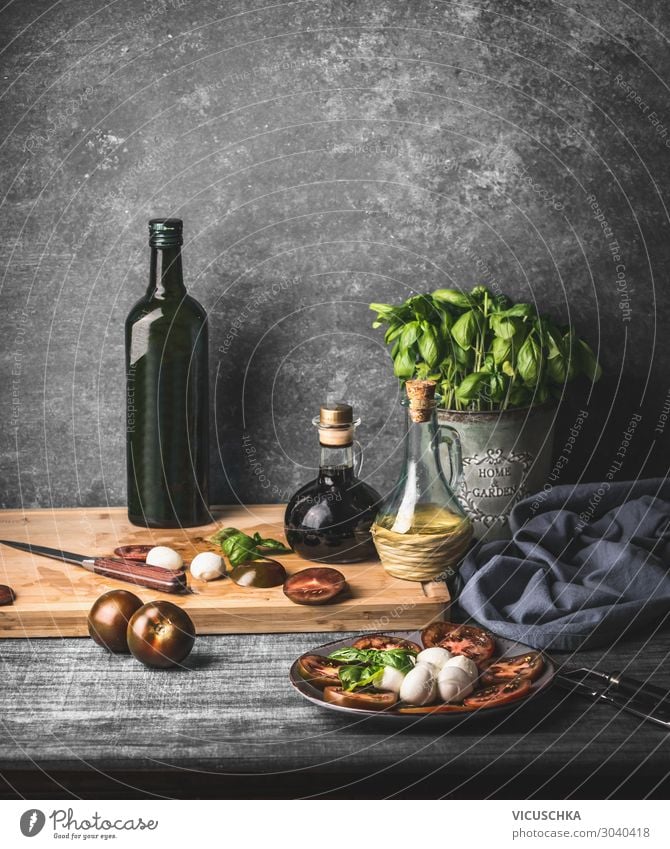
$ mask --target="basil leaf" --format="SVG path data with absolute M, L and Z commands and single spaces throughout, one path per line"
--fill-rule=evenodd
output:
M 414 667 L 414 659 L 417 653 L 406 650 L 398 649 L 377 651 L 377 657 L 374 662 L 377 665 L 382 667 L 389 666 L 399 670 L 406 674 Z
M 410 379 L 413 376 L 415 368 L 415 354 L 412 352 L 401 347 L 394 360 L 394 372 L 396 376 L 402 380 Z
M 451 329 L 451 334 L 459 346 L 464 349 L 472 348 L 478 332 L 478 322 L 474 310 L 470 310 L 460 316 Z
M 499 372 L 495 372 L 491 374 L 489 379 L 488 396 L 492 401 L 498 403 L 502 401 L 506 393 L 507 384 L 505 376 Z
M 465 402 L 473 400 L 478 396 L 482 383 L 487 376 L 486 374 L 479 372 L 475 372 L 465 377 L 456 389 L 456 396 L 459 401 Z
M 498 315 L 509 318 L 512 317 L 532 317 L 537 314 L 534 306 L 530 304 L 520 303 L 500 312 L 499 311 Z
M 492 343 L 491 349 L 494 361 L 497 366 L 507 361 L 512 361 L 514 348 L 512 341 L 500 336 L 495 336 Z
M 565 360 L 561 357 L 554 357 L 547 360 L 547 375 L 551 381 L 557 384 L 563 384 L 567 378 L 567 366 Z
M 492 299 L 492 294 L 486 286 L 482 285 L 478 285 L 472 289 L 470 294 L 473 299 L 480 303 L 483 303 L 485 299 Z
M 206 538 L 206 541 L 213 543 L 213 544 L 221 546 L 225 540 L 234 535 L 239 533 L 238 529 L 231 527 L 227 527 L 216 531 L 215 533 Z
M 564 357 L 563 341 L 559 330 L 550 324 L 546 323 L 544 327 L 544 339 L 547 349 L 547 356 L 549 360 L 559 357 Z
M 412 346 L 417 339 L 420 326 L 417 320 L 408 322 L 404 327 L 400 335 L 400 342 L 401 348 L 408 348 Z
M 517 332 L 518 326 L 512 318 L 507 318 L 503 317 L 499 314 L 494 314 L 490 316 L 490 326 L 495 336 L 508 340 L 513 338 Z
M 587 343 L 580 339 L 577 339 L 577 346 L 575 351 L 580 369 L 589 379 L 595 382 L 602 376 L 602 369 L 597 360 L 594 353 Z
M 566 357 L 568 372 L 568 382 L 576 377 L 580 370 L 580 366 L 578 362 L 577 341 L 574 330 L 568 330 L 563 337 L 563 345 L 566 352 Z
M 475 357 L 474 350 L 467 350 L 462 348 L 458 345 L 454 345 L 454 358 L 461 368 L 469 370 L 473 366 Z
M 509 404 L 518 407 L 527 407 L 532 397 L 531 393 L 523 386 L 515 386 L 510 390 L 509 399 Z
M 417 295 L 409 299 L 407 303 L 411 306 L 415 317 L 420 320 L 429 318 L 433 310 L 433 305 L 432 298 L 427 295 Z
M 436 334 L 434 328 L 426 322 L 422 322 L 422 331 L 418 340 L 419 354 L 430 368 L 434 367 L 439 362 L 439 348 Z
M 464 309 L 469 309 L 471 305 L 471 300 L 469 296 L 464 293 L 454 289 L 438 289 L 432 293 L 433 298 L 439 301 Z
M 338 669 L 338 675 L 342 689 L 348 691 L 355 689 L 361 677 L 363 671 L 363 667 L 355 666 L 343 666 Z
M 343 647 L 332 652 L 329 656 L 329 658 L 350 663 L 366 663 L 368 659 L 368 651 L 363 650 L 352 647 Z
M 537 389 L 536 395 L 533 403 L 540 404 L 545 403 L 551 397 L 549 389 L 544 385 L 540 385 Z
M 537 384 L 539 378 L 541 366 L 541 352 L 539 346 L 533 337 L 529 336 L 520 348 L 517 360 L 517 369 L 522 379 L 527 386 L 533 386 Z
M 387 321 L 394 317 L 397 308 L 392 305 L 380 303 L 370 303 L 369 308 L 378 314 L 378 320 L 382 320 Z
M 385 334 L 384 340 L 385 344 L 389 344 L 393 341 L 400 336 L 404 328 L 404 324 L 401 322 L 396 323 L 395 321 L 390 324 L 388 329 Z
M 252 560 L 262 559 L 262 555 L 258 551 L 255 543 L 253 539 L 242 532 L 238 532 L 223 541 L 222 549 L 233 567 Z
M 440 331 L 443 343 L 450 339 L 450 332 L 452 325 L 453 327 L 454 320 L 451 314 L 445 309 L 439 309 L 440 317 Z
M 373 666 L 347 665 L 339 668 L 338 675 L 343 689 L 350 692 L 356 689 L 372 685 L 378 677 L 382 670 L 379 666 Z
M 272 538 L 260 538 L 256 540 L 258 548 L 264 551 L 270 551 L 274 553 L 291 553 L 293 550 L 280 541 Z

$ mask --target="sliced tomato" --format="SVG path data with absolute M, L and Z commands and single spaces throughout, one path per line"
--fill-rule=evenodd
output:
M 528 653 L 512 657 L 496 659 L 489 664 L 484 671 L 480 680 L 485 685 L 509 681 L 518 677 L 527 678 L 531 681 L 537 680 L 544 668 L 544 661 L 542 655 L 538 652 L 528 652 Z
M 471 695 L 464 699 L 465 707 L 475 709 L 500 706 L 507 703 L 525 697 L 531 688 L 531 681 L 527 678 L 518 677 L 510 681 L 497 683 L 482 689 L 475 690 Z
M 433 623 L 425 628 L 422 632 L 421 637 L 424 647 L 428 648 L 439 645 L 441 641 L 452 631 L 458 628 L 458 624 L 444 621 L 439 621 Z
M 448 633 L 438 644 L 455 655 L 464 655 L 472 659 L 477 665 L 481 665 L 491 658 L 496 648 L 495 640 L 492 635 L 475 626 L 465 625 L 460 625 Z
M 366 710 L 381 711 L 390 708 L 397 702 L 398 696 L 395 692 L 374 690 L 365 691 L 345 692 L 339 687 L 329 686 L 324 689 L 324 699 L 328 702 L 343 707 Z
M 370 649 L 384 650 L 401 649 L 418 653 L 422 649 L 416 643 L 402 638 L 383 634 L 373 634 L 360 637 L 353 642 L 352 647 L 363 650 Z
M 341 596 L 347 588 L 347 583 L 344 575 L 337 570 L 329 567 L 310 567 L 293 574 L 284 583 L 284 593 L 293 603 L 307 605 L 319 605 L 328 604 L 336 600 L 341 601 Z
M 316 687 L 322 689 L 328 686 L 339 686 L 339 680 L 338 670 L 343 664 L 339 661 L 315 654 L 309 654 L 301 657 L 298 661 L 297 668 L 300 676 Z

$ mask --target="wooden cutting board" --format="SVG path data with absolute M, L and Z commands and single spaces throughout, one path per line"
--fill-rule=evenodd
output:
M 81 568 L 0 545 L 0 583 L 10 585 L 18 596 L 12 606 L 0 607 L 0 637 L 53 637 L 87 635 L 86 615 L 96 597 L 113 588 L 127 588 L 146 601 L 162 597 L 183 606 L 193 619 L 198 633 L 207 634 L 409 629 L 420 628 L 441 616 L 450 598 L 445 584 L 405 582 L 387 575 L 378 561 L 336 567 L 345 574 L 351 590 L 350 596 L 338 604 L 312 607 L 291 603 L 279 587 L 268 589 L 240 588 L 228 578 L 208 583 L 188 578 L 195 595 L 178 596 L 165 594 L 94 575 Z M 283 505 L 228 506 L 213 511 L 218 523 L 201 528 L 169 530 L 151 530 L 130 525 L 124 508 L 100 509 L 0 510 L 0 538 L 37 544 L 92 556 L 111 555 L 115 547 L 125 544 L 164 544 L 179 550 L 187 563 L 197 552 L 212 549 L 203 539 L 220 526 L 233 526 L 251 533 L 257 530 L 262 536 L 283 539 Z M 278 556 L 290 574 L 312 565 L 296 555 Z

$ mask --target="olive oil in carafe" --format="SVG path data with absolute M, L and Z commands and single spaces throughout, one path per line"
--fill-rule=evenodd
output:
M 430 380 L 415 380 L 406 382 L 408 399 L 404 404 L 408 412 L 405 445 L 405 459 L 399 480 L 382 504 L 371 530 L 377 551 L 385 570 L 394 577 L 416 581 L 434 580 L 451 574 L 469 547 L 473 528 L 453 490 L 462 471 L 458 434 L 450 428 L 438 428 L 436 415 L 435 382 Z M 446 480 L 440 463 L 439 446 L 443 439 L 448 440 L 452 472 L 450 482 Z
M 398 515 L 379 515 L 375 522 L 375 526 L 390 532 L 397 532 L 399 537 L 408 534 L 428 535 L 449 533 L 456 530 L 466 521 L 463 516 L 459 515 L 447 508 L 436 504 L 421 504 L 414 508 L 409 525 L 406 530 L 398 532 Z

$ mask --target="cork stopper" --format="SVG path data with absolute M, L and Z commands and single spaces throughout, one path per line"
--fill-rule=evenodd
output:
M 319 440 L 321 445 L 329 447 L 345 447 L 353 443 L 354 429 L 360 420 L 354 420 L 352 405 L 343 403 L 321 405 L 319 416 L 312 420 L 319 430 Z
M 351 425 L 353 421 L 353 409 L 351 405 L 344 403 L 335 403 L 337 404 L 322 405 L 320 408 L 320 424 L 326 426 L 341 426 Z
M 409 401 L 409 414 L 412 421 L 419 423 L 430 421 L 434 409 L 436 405 L 435 394 L 437 383 L 432 380 L 408 380 L 405 385 L 407 394 Z

